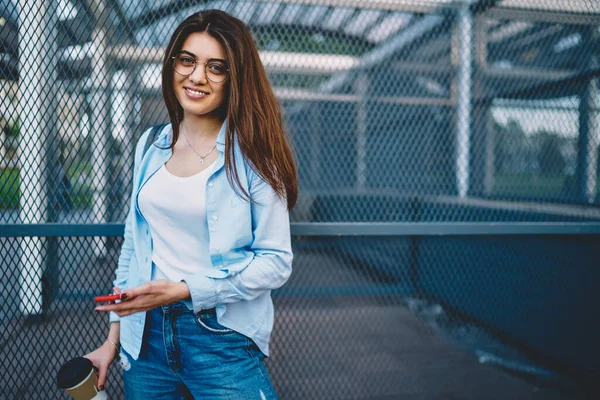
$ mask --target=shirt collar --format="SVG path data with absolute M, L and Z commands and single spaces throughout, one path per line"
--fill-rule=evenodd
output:
M 216 141 L 216 145 L 218 150 L 222 152 L 224 151 L 225 141 L 226 130 L 227 124 L 227 119 L 225 119 L 221 127 L 218 135 Z

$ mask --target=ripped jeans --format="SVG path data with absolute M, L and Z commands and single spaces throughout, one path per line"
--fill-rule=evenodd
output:
M 142 347 L 138 360 L 134 360 L 122 349 L 121 357 L 125 386 L 125 396 L 126 400 L 175 399 L 250 399 L 264 400 L 277 398 L 263 363 L 264 356 L 251 339 L 218 323 L 214 309 L 195 314 L 181 301 L 173 304 L 157 308 L 148 312 Z

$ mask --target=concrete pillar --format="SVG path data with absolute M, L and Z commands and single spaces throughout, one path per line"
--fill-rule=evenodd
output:
M 130 196 L 130 189 L 123 184 L 132 179 L 135 147 L 141 134 L 140 125 L 140 110 L 141 104 L 140 95 L 136 93 L 141 84 L 137 78 L 140 73 L 135 69 L 129 69 L 116 71 L 113 76 L 113 88 L 111 92 L 111 104 L 110 108 L 113 130 L 113 140 L 117 141 L 122 152 L 120 159 L 116 160 L 111 169 L 111 173 L 114 178 L 111 183 L 112 191 L 118 197 L 112 199 L 114 207 L 111 211 L 110 222 L 123 222 L 128 211 Z
M 49 139 L 55 128 L 54 123 L 56 111 L 54 90 L 57 79 L 57 26 L 58 20 L 55 2 L 47 0 L 20 0 L 19 5 L 19 81 L 18 89 L 20 130 L 21 134 L 19 143 L 20 191 L 20 219 L 22 223 L 45 223 L 48 218 L 48 166 L 50 158 L 48 144 Z M 37 237 L 23 237 L 20 243 L 21 252 L 20 273 L 20 310 L 26 315 L 39 315 L 43 312 L 42 280 L 47 256 L 45 239 Z
M 93 223 L 107 223 L 110 216 L 108 192 L 110 188 L 111 171 L 110 166 L 112 135 L 110 131 L 111 127 L 110 97 L 109 92 L 112 81 L 108 55 L 108 38 L 101 19 L 94 28 L 93 41 L 95 50 L 92 55 L 92 72 L 90 78 L 90 91 L 87 98 L 91 115 L 92 155 L 91 163 L 92 167 L 92 178 L 93 196 L 92 217 Z M 95 238 L 94 253 L 98 256 L 106 256 L 106 238 Z

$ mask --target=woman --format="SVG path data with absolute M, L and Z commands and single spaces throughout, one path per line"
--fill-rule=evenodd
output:
M 173 33 L 163 61 L 162 88 L 171 123 L 165 127 L 145 154 L 143 148 L 150 132 L 143 134 L 136 148 L 132 199 L 114 283 L 116 293 L 122 293 L 120 303 L 97 306 L 96 311 L 110 312 L 110 329 L 106 343 L 87 356 L 99 370 L 99 386 L 104 387 L 108 368 L 120 347 L 127 399 L 225 398 L 246 399 L 277 398 L 261 360 L 269 354 L 269 339 L 273 324 L 273 305 L 269 292 L 283 285 L 290 276 L 292 257 L 288 215 L 297 200 L 297 172 L 278 103 L 270 86 L 250 32 L 243 22 L 221 11 L 210 10 L 194 14 L 181 23 Z

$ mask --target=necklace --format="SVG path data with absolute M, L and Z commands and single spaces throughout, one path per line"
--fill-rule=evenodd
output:
M 200 163 L 202 164 L 204 163 L 204 159 L 213 152 L 216 147 L 216 142 L 215 144 L 208 153 L 207 153 L 203 156 L 199 154 L 191 144 L 189 140 L 185 131 L 185 130 L 182 129 L 184 136 L 185 139 L 187 143 L 194 152 L 195 153 L 197 154 L 200 159 Z

